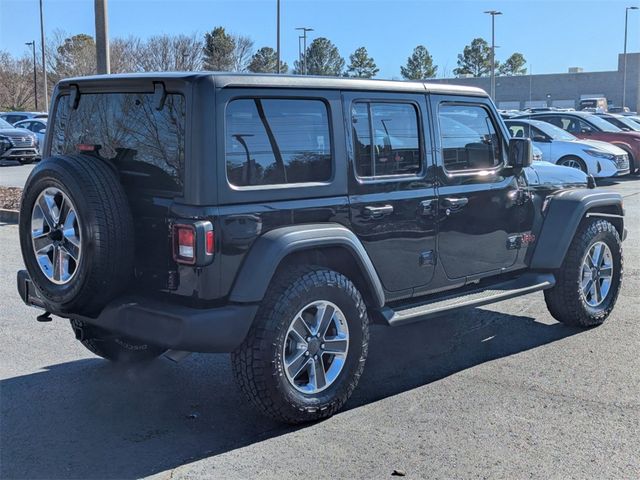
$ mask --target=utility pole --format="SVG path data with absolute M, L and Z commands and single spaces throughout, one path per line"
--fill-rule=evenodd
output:
M 45 32 L 44 28 L 43 5 L 43 0 L 39 0 L 40 14 L 40 19 L 41 41 L 42 58 L 43 80 L 43 86 L 45 102 L 44 108 L 45 112 L 48 112 L 49 103 L 48 98 L 48 88 L 46 67 L 45 50 Z
M 626 105 L 626 91 L 627 69 L 627 43 L 628 21 L 628 16 L 629 10 L 637 10 L 640 8 L 636 6 L 625 7 L 625 19 L 624 42 L 623 65 L 623 85 L 622 100 L 622 104 L 623 112 Z
M 493 10 L 483 12 L 492 16 L 492 35 L 491 58 L 491 63 L 490 94 L 491 98 L 495 101 L 495 16 L 502 15 L 502 12 L 494 10 Z
M 307 47 L 307 32 L 314 31 L 314 29 L 313 28 L 303 27 L 299 27 L 295 29 L 298 30 L 302 30 L 303 32 L 302 39 L 303 37 L 303 55 L 302 59 L 303 75 L 307 75 L 307 57 L 306 53 Z
M 302 64 L 302 49 L 301 42 L 304 36 L 300 35 L 298 37 L 299 56 L 298 60 L 300 65 Z
M 37 83 L 37 70 L 36 61 L 35 44 L 35 40 L 31 41 L 24 44 L 32 47 L 33 57 L 33 76 L 34 90 L 35 110 L 38 111 L 38 106 Z
M 277 56 L 277 66 L 276 70 L 279 75 L 281 72 L 281 60 L 280 37 L 280 0 L 277 0 Z
M 107 8 L 107 0 L 94 0 L 95 16 L 96 51 L 97 69 L 97 74 L 110 74 L 110 69 L 109 44 L 108 35 Z

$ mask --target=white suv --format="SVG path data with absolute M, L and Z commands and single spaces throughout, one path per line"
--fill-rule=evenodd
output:
M 601 178 L 625 175 L 629 173 L 629 163 L 628 154 L 620 148 L 609 143 L 593 140 L 580 139 L 565 131 L 547 122 L 527 119 L 511 119 L 504 121 L 513 137 L 527 137 L 532 139 L 533 144 L 541 150 L 544 160 L 553 163 L 579 169 L 588 174 Z

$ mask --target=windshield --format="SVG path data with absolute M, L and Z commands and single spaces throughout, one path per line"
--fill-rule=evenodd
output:
M 554 125 L 544 122 L 537 122 L 533 125 L 550 137 L 554 140 L 569 141 L 573 141 L 577 139 L 577 137 Z
M 622 130 L 596 115 L 589 115 L 586 120 L 590 122 L 598 128 L 603 131 L 608 132 L 621 132 Z
M 6 121 L 2 119 L 0 119 L 0 128 L 3 129 L 9 129 L 16 128 Z
M 633 131 L 640 131 L 640 125 L 632 120 L 628 118 L 624 117 L 615 117 L 615 118 L 619 123 L 632 130 Z

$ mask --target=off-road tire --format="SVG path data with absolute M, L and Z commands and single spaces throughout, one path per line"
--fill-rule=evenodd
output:
M 106 161 L 90 156 L 78 155 L 53 156 L 41 162 L 34 168 L 27 181 L 20 208 L 20 240 L 23 259 L 31 279 L 49 311 L 91 314 L 100 310 L 112 299 L 126 289 L 133 274 L 134 242 L 133 222 L 126 195 L 115 171 Z M 32 211 L 40 193 L 50 187 L 56 188 L 68 196 L 76 209 L 80 225 L 83 251 L 75 274 L 68 283 L 61 285 L 52 282 L 44 274 L 37 263 L 31 238 L 31 225 Z
M 161 347 L 144 344 L 134 340 L 121 337 L 114 336 L 98 328 L 88 325 L 81 321 L 77 320 L 71 320 L 71 325 L 75 332 L 81 332 L 82 336 L 78 339 L 82 345 L 94 354 L 110 361 L 121 363 L 140 363 L 150 361 L 162 354 L 167 350 Z
M 355 389 L 363 370 L 368 351 L 369 325 L 365 304 L 361 295 L 352 282 L 342 274 L 319 266 L 302 266 L 277 274 L 267 292 L 245 341 L 231 356 L 234 375 L 241 390 L 251 403 L 264 414 L 283 422 L 293 424 L 314 421 L 329 417 L 341 408 Z M 291 385 L 284 372 L 282 351 L 288 326 L 297 312 L 306 305 L 317 300 L 329 300 L 342 310 L 349 327 L 349 348 L 344 367 L 334 382 L 324 390 L 312 395 L 301 393 Z
M 609 221 L 592 217 L 583 220 L 568 250 L 561 268 L 556 273 L 556 285 L 552 288 L 544 291 L 544 295 L 547 307 L 549 311 L 555 319 L 567 325 L 583 327 L 591 327 L 601 325 L 611 313 L 615 305 L 622 282 L 623 272 L 623 266 L 622 243 L 617 230 Z M 599 241 L 606 243 L 612 253 L 614 269 L 611 286 L 607 295 L 602 303 L 596 307 L 590 307 L 581 293 L 580 279 L 583 258 L 592 245 Z

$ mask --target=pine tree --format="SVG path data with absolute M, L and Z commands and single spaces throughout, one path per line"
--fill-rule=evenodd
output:
M 373 78 L 379 71 L 373 58 L 369 56 L 365 47 L 359 47 L 354 53 L 350 55 L 350 64 L 348 65 L 346 75 L 351 77 L 366 78 Z
M 272 47 L 262 47 L 252 57 L 248 67 L 249 71 L 257 73 L 277 73 L 277 53 Z M 282 61 L 280 63 L 280 73 L 286 73 L 288 70 L 288 65 Z
M 465 46 L 463 53 L 458 55 L 458 68 L 454 69 L 454 75 L 471 75 L 475 77 L 487 76 L 491 70 L 491 49 L 487 42 L 481 38 L 475 38 L 470 45 Z
M 424 45 L 418 45 L 414 50 L 411 56 L 408 57 L 406 66 L 401 66 L 401 74 L 404 79 L 411 80 L 421 80 L 435 77 L 438 67 L 433 64 L 433 59 Z
M 521 53 L 514 53 L 499 67 L 498 72 L 501 75 L 511 76 L 514 75 L 526 75 L 527 70 L 524 66 L 526 65 L 526 60 Z
M 231 71 L 234 67 L 234 53 L 236 46 L 233 36 L 227 33 L 223 27 L 215 27 L 212 31 L 205 34 L 205 43 L 203 48 L 204 60 L 204 68 L 208 70 L 217 71 Z
M 306 59 L 306 74 L 311 75 L 336 76 L 341 76 L 343 72 L 345 64 L 345 60 L 341 57 L 337 48 L 331 41 L 323 37 L 319 37 L 314 40 L 303 55 L 303 60 Z M 304 61 L 294 61 L 294 73 L 299 74 L 303 74 Z

